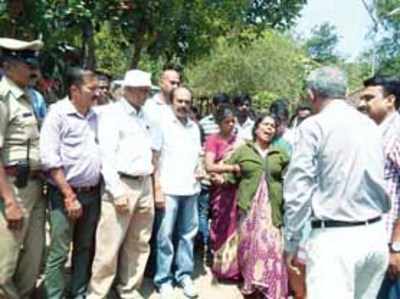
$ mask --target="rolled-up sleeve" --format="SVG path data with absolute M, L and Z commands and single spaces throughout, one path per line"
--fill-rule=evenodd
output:
M 43 169 L 46 170 L 62 167 L 62 161 L 60 153 L 61 143 L 62 117 L 54 110 L 50 110 L 43 124 L 40 135 L 40 157 Z
M 310 119 L 302 124 L 299 129 L 294 145 L 292 156 L 284 182 L 284 221 L 285 243 L 285 250 L 293 254 L 297 249 L 302 236 L 302 231 L 305 225 L 309 221 L 312 212 L 311 203 L 311 199 L 316 189 L 317 185 L 316 177 L 318 169 L 317 161 L 317 157 L 319 149 L 320 132 L 316 123 Z
M 101 153 L 102 169 L 102 173 L 105 183 L 105 189 L 110 192 L 114 199 L 123 195 L 124 195 L 125 191 L 124 187 L 119 175 L 116 167 L 117 163 L 117 153 L 119 136 L 118 135 L 118 119 L 114 115 L 113 111 L 106 111 L 100 115 L 98 125 L 98 136 L 100 149 Z

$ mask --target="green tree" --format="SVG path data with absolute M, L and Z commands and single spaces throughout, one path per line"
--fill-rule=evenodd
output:
M 260 37 L 246 46 L 229 42 L 224 38 L 219 39 L 216 46 L 209 55 L 188 66 L 185 73 L 189 84 L 197 96 L 210 96 L 218 92 L 233 94 L 245 92 L 252 95 L 257 109 L 262 111 L 273 100 L 281 96 L 287 97 L 293 101 L 299 98 L 303 91 L 304 77 L 307 70 L 313 67 L 313 62 L 308 59 L 303 50 L 299 48 L 291 38 L 281 33 L 271 30 L 263 32 Z
M 371 17 L 374 23 L 371 34 L 376 36 L 376 38 L 382 37 L 372 46 L 374 48 L 368 50 L 375 61 L 375 73 L 378 73 L 398 75 L 400 67 L 400 2 L 397 0 L 375 0 L 369 7 L 367 2 L 363 1 L 370 14 Z M 384 34 L 380 33 L 384 30 Z
M 330 23 L 326 22 L 321 25 L 317 26 L 312 29 L 311 37 L 306 41 L 304 46 L 308 53 L 310 57 L 320 64 L 334 64 L 338 62 L 339 58 L 336 53 L 336 49 L 339 39 L 339 37 L 336 31 L 336 27 Z
M 214 43 L 216 38 L 227 35 L 238 35 L 252 27 L 261 30 L 267 26 L 284 29 L 289 27 L 298 15 L 301 7 L 305 4 L 306 0 L 239 0 L 235 1 L 227 0 L 145 0 L 41 0 L 31 1 L 25 0 L 0 0 L 0 25 L 4 25 L 0 30 L 5 35 L 20 37 L 22 32 L 27 36 L 34 38 L 41 34 L 46 44 L 51 47 L 62 41 L 81 49 L 84 65 L 92 67 L 96 64 L 95 55 L 100 52 L 96 50 L 96 34 L 103 30 L 103 24 L 107 22 L 111 33 L 117 35 L 121 33 L 128 44 L 129 66 L 134 67 L 138 65 L 143 54 L 157 61 L 161 55 L 165 61 L 177 61 L 183 64 L 208 54 Z
M 283 0 L 279 1 L 263 0 L 252 0 L 246 12 L 246 17 L 245 19 L 247 24 L 252 24 L 261 32 L 267 28 L 271 28 L 275 29 L 284 30 L 289 29 L 294 23 L 304 5 L 307 3 L 307 0 Z

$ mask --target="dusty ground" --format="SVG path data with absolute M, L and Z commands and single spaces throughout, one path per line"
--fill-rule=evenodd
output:
M 196 259 L 196 267 L 194 275 L 194 282 L 196 286 L 199 291 L 199 299 L 241 299 L 243 298 L 235 284 L 219 283 L 215 280 L 214 280 L 209 268 L 204 266 L 199 256 Z M 142 289 L 142 293 L 145 299 L 156 299 L 160 298 L 158 293 L 154 289 L 153 285 L 150 279 L 146 278 Z M 180 288 L 175 288 L 176 298 L 173 299 L 182 299 L 186 298 Z
M 243 298 L 235 284 L 223 283 L 219 283 L 215 280 L 214 280 L 209 267 L 205 266 L 200 256 L 196 255 L 196 260 L 194 278 L 194 282 L 199 292 L 199 299 L 241 299 Z M 145 299 L 157 299 L 161 297 L 155 289 L 151 279 L 149 278 L 145 278 L 141 292 Z M 41 278 L 38 283 L 38 288 L 33 296 L 33 299 L 43 299 L 42 280 Z M 186 299 L 181 289 L 177 287 L 175 289 L 176 297 L 172 299 Z M 110 295 L 108 299 L 116 299 L 114 296 Z

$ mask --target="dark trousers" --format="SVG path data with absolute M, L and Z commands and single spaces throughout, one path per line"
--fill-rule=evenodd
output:
M 87 288 L 93 255 L 95 232 L 100 212 L 100 189 L 92 192 L 81 193 L 77 194 L 78 199 L 82 206 L 83 214 L 77 221 L 73 222 L 68 218 L 64 207 L 63 196 L 59 190 L 54 187 L 50 187 L 48 192 L 50 208 L 50 235 L 51 241 L 48 253 L 45 270 L 45 280 L 44 285 L 46 297 L 50 299 L 60 299 L 66 297 L 66 287 L 64 267 L 72 244 L 72 264 L 70 286 L 70 298 L 84 298 Z

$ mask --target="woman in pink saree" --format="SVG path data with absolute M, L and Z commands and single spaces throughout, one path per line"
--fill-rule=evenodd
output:
M 213 185 L 210 190 L 210 200 L 211 220 L 210 235 L 213 258 L 212 272 L 215 277 L 222 280 L 227 280 L 236 281 L 240 280 L 240 274 L 237 256 L 238 245 L 237 220 L 236 186 L 232 185 Z M 238 173 L 239 169 L 239 165 L 228 165 L 221 163 L 225 160 L 228 159 L 238 144 L 235 129 L 236 120 L 233 108 L 229 106 L 222 106 L 217 111 L 215 117 L 216 121 L 220 128 L 220 132 L 209 136 L 205 145 L 205 163 L 206 169 L 211 176 L 224 173 Z

